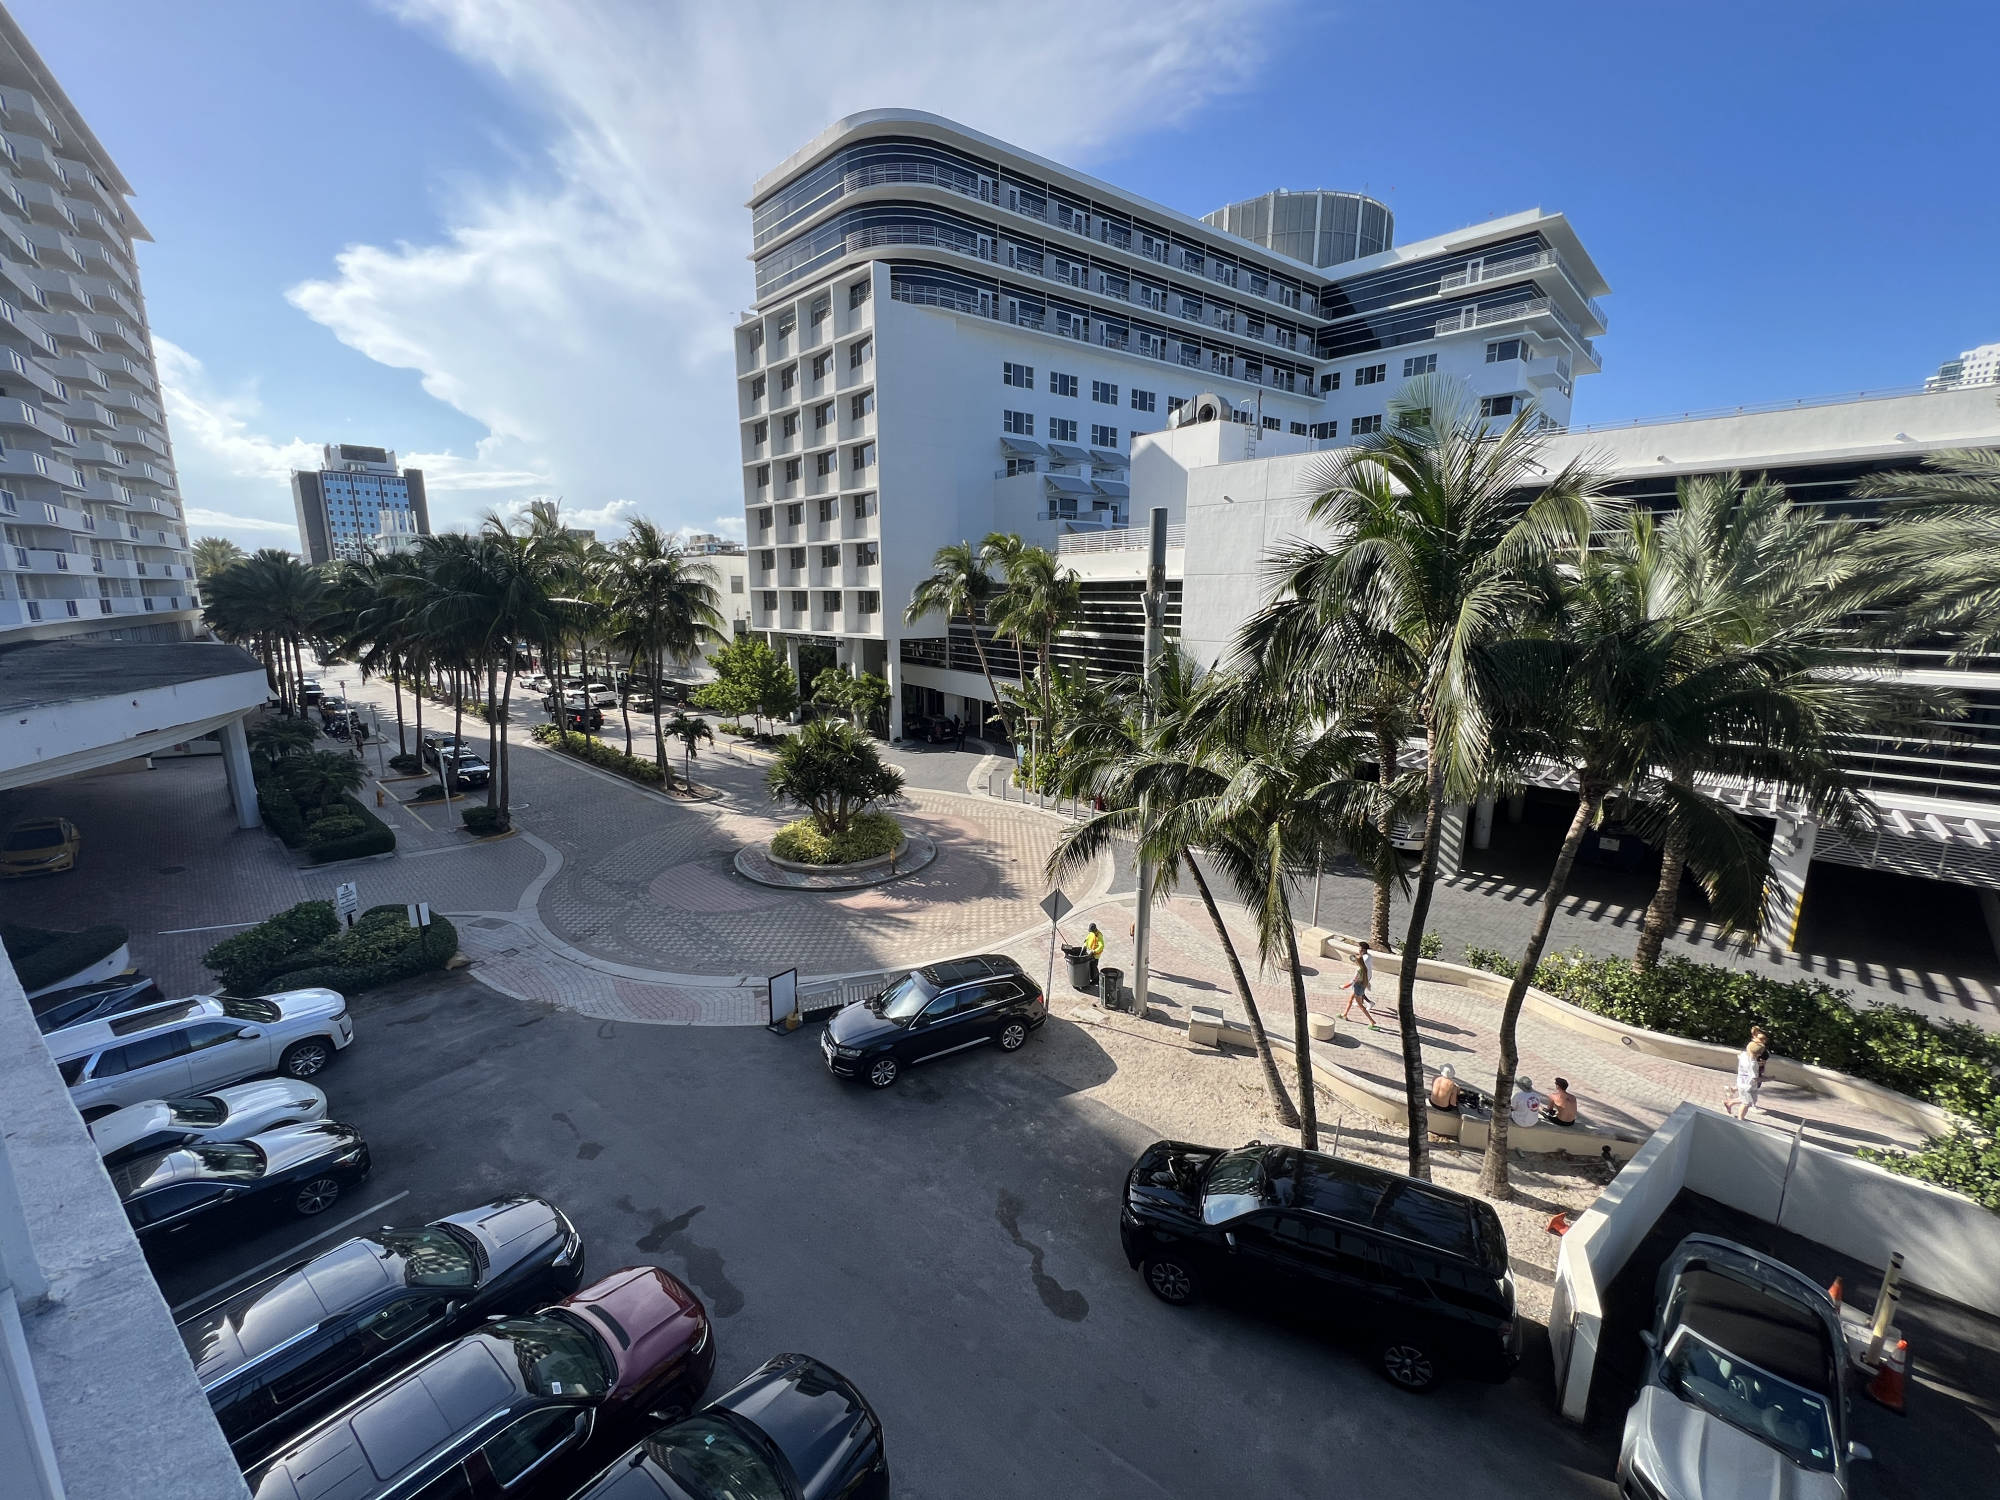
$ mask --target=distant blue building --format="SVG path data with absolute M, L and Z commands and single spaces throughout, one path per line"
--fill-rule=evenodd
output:
M 414 469 L 398 470 L 394 450 L 348 444 L 325 444 L 323 467 L 318 471 L 294 471 L 292 489 L 304 556 L 308 564 L 359 558 L 379 535 L 430 535 L 431 531 L 423 473 Z

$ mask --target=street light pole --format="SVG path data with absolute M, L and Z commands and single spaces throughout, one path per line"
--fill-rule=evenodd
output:
M 1151 509 L 1149 560 L 1145 592 L 1142 598 L 1145 619 L 1143 667 L 1144 701 L 1142 726 L 1152 728 L 1154 690 L 1159 664 L 1165 649 L 1164 622 L 1166 594 L 1167 508 L 1156 506 Z M 1148 1007 L 1150 940 L 1157 871 L 1152 860 L 1141 858 L 1138 871 L 1138 907 L 1134 925 L 1133 988 L 1136 1014 L 1145 1015 Z M 1141 830 L 1148 826 L 1142 800 Z

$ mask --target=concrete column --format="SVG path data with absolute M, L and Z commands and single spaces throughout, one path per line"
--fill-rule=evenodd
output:
M 1490 847 L 1496 804 L 1493 796 L 1483 796 L 1476 801 L 1474 812 L 1471 842 L 1474 849 L 1484 850 Z
M 223 762 L 227 783 L 240 828 L 251 829 L 261 825 L 253 773 L 249 757 L 244 721 L 240 718 L 229 721 L 219 732 Z
M 793 712 L 792 722 L 801 722 L 803 718 L 803 705 L 811 692 L 811 686 L 799 680 L 800 664 L 800 639 L 794 636 L 787 636 L 785 643 L 785 652 L 787 665 L 794 678 L 801 707 Z
M 889 737 L 892 742 L 902 739 L 904 732 L 903 709 L 901 693 L 902 685 L 901 665 L 895 641 L 890 641 L 889 650 L 885 655 L 885 675 L 889 690 L 890 701 L 888 710 L 889 728 Z
M 1794 952 L 1810 864 L 1815 851 L 1818 823 L 1809 818 L 1778 814 L 1770 848 L 1770 866 L 1764 893 L 1764 915 L 1759 937 L 1764 946 L 1776 952 Z
M 1460 873 L 1466 837 L 1469 808 L 1468 804 L 1447 804 L 1441 820 L 1437 875 L 1439 879 L 1449 879 Z

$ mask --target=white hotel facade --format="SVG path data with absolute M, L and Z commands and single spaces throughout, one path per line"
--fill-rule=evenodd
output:
M 935 619 L 904 625 L 903 611 L 938 547 L 1000 529 L 1048 544 L 1132 523 L 1133 445 L 1204 394 L 1253 454 L 1331 446 L 1380 424 L 1401 381 L 1429 371 L 1461 375 L 1496 417 L 1533 397 L 1551 423 L 1566 423 L 1573 380 L 1598 371 L 1604 282 L 1564 217 L 1534 210 L 1398 247 L 1387 207 L 1352 193 L 1267 193 L 1196 220 L 931 114 L 883 109 L 841 120 L 757 183 L 751 202 L 757 305 L 735 330 L 751 623 L 794 657 L 808 642 L 831 648 L 838 663 L 891 681 L 893 733 L 907 711 L 976 714 L 987 694 L 965 630 Z M 1111 653 L 1137 632 L 1135 587 L 1086 582 L 1086 639 L 1096 630 Z

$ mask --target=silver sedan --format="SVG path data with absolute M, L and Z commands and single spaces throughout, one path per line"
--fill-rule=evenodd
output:
M 242 1140 L 282 1125 L 316 1121 L 326 1118 L 327 1098 L 318 1087 L 295 1080 L 277 1078 L 256 1080 L 178 1099 L 141 1101 L 104 1115 L 89 1127 L 93 1139 L 108 1167 L 147 1154 L 215 1141 Z

